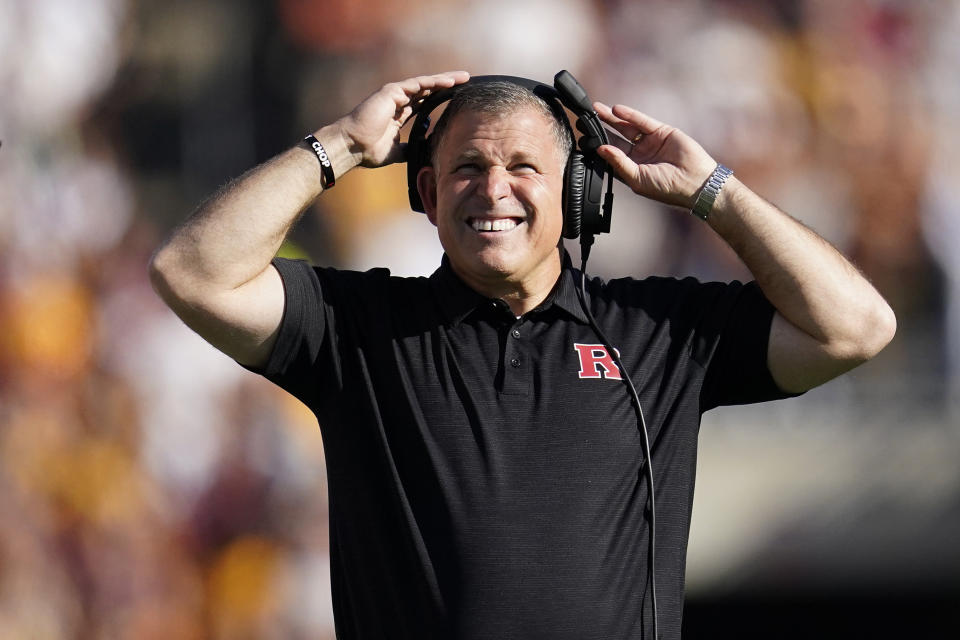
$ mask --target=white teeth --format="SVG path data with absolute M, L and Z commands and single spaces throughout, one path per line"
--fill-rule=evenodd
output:
M 506 231 L 514 229 L 518 223 L 513 219 L 506 218 L 502 219 L 471 219 L 471 227 L 476 231 Z

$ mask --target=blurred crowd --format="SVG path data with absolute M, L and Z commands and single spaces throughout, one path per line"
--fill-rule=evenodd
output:
M 153 295 L 145 271 L 151 253 L 163 236 L 216 188 L 342 114 L 386 81 L 447 69 L 526 76 L 548 81 L 562 67 L 575 74 L 594 99 L 629 104 L 690 133 L 746 183 L 826 237 L 852 258 L 895 307 L 899 334 L 885 353 L 824 399 L 849 407 L 890 404 L 916 409 L 956 432 L 960 375 L 960 200 L 950 194 L 960 180 L 960 3 L 956 0 L 592 0 L 408 0 L 191 0 L 0 0 L 0 460 L 0 638 L 332 638 L 323 449 L 314 417 L 296 401 L 215 351 L 185 328 Z M 403 166 L 352 172 L 306 213 L 283 252 L 350 269 L 387 265 L 400 274 L 429 274 L 439 262 L 440 247 L 426 219 L 408 210 Z M 598 238 L 590 269 L 599 275 L 690 274 L 706 279 L 749 278 L 730 251 L 692 217 L 645 202 L 620 190 L 615 203 L 612 234 Z

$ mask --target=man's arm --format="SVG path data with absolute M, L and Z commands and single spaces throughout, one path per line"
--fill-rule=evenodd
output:
M 754 193 L 733 176 L 724 185 L 706 221 L 727 242 L 742 259 L 777 312 L 772 323 L 768 351 L 768 366 L 775 381 L 784 391 L 799 392 L 818 386 L 871 358 L 887 345 L 895 333 L 896 321 L 892 310 L 868 281 L 831 244 Z M 641 195 L 691 210 L 698 192 L 717 164 L 702 147 L 682 132 L 622 105 L 611 108 L 595 103 L 599 116 L 634 144 L 603 145 L 598 151 L 626 184 Z
M 150 264 L 151 281 L 160 296 L 185 323 L 220 350 L 246 365 L 257 366 L 267 362 L 283 316 L 284 294 L 281 278 L 271 262 L 286 236 L 302 213 L 321 193 L 321 168 L 313 151 L 296 146 L 253 169 L 211 197 L 160 246 Z M 337 178 L 356 166 L 377 167 L 403 160 L 403 147 L 399 141 L 399 131 L 421 100 L 433 90 L 467 81 L 468 73 L 460 71 L 414 78 L 386 85 L 338 121 L 313 133 L 326 150 Z

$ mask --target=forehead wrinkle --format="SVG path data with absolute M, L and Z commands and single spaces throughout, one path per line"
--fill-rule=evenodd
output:
M 569 154 L 574 149 L 572 133 L 568 117 L 561 107 L 527 91 L 518 99 L 518 87 L 512 85 L 501 89 L 498 82 L 474 87 L 466 87 L 456 95 L 441 115 L 434 130 L 428 138 L 431 164 L 436 168 L 440 150 L 449 132 L 462 117 L 474 117 L 488 122 L 499 121 L 501 125 L 510 128 L 519 120 L 530 118 L 539 119 L 548 124 L 549 134 L 553 139 L 556 156 L 565 164 Z M 487 90 L 497 84 L 500 92 L 493 96 Z M 518 127 L 525 132 L 529 130 L 525 127 Z
M 467 161 L 480 161 L 487 162 L 491 160 L 510 163 L 515 162 L 528 162 L 539 164 L 546 162 L 548 158 L 559 154 L 555 145 L 551 145 L 547 148 L 542 148 L 540 138 L 528 136 L 526 129 L 520 129 L 521 135 L 504 135 L 502 131 L 495 134 L 486 134 L 480 131 L 476 131 L 460 145 L 460 151 L 451 150 L 450 160 L 455 163 Z M 504 149 L 500 142 L 508 138 L 510 139 L 510 149 Z M 450 141 L 445 141 L 445 146 Z
M 471 144 L 469 144 L 453 158 L 458 161 L 470 161 L 487 160 L 491 155 L 499 159 L 503 157 L 499 150 L 489 153 Z M 523 148 L 524 145 L 519 148 L 515 148 L 510 151 L 506 159 L 510 161 L 522 160 L 522 161 L 538 159 L 541 154 L 532 149 Z

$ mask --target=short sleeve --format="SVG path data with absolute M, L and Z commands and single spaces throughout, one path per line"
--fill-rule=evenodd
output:
M 754 281 L 739 288 L 731 305 L 722 318 L 716 347 L 708 361 L 700 397 L 701 412 L 719 406 L 754 403 L 791 397 L 798 395 L 782 391 L 774 381 L 767 365 L 767 352 L 771 325 L 775 310 Z
M 312 379 L 312 372 L 325 340 L 328 322 L 320 280 L 314 268 L 304 261 L 276 258 L 273 262 L 282 279 L 285 295 L 285 307 L 276 343 L 270 356 L 262 368 L 253 370 L 280 386 L 308 405 L 313 404 L 311 395 L 316 387 L 307 383 Z

